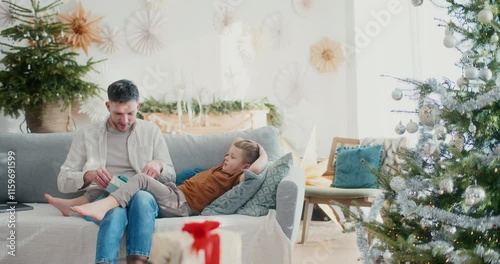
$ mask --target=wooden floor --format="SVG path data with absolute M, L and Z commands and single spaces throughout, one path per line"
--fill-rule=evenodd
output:
M 310 226 L 309 235 L 305 244 L 295 244 L 292 260 L 292 264 L 322 264 L 341 263 L 345 264 L 356 263 L 362 263 L 359 259 L 361 255 L 356 243 L 356 232 L 347 233 L 343 233 L 339 224 L 334 221 L 312 221 Z

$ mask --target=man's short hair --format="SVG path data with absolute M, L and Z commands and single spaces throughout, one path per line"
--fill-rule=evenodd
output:
M 123 79 L 114 82 L 108 86 L 108 91 L 107 89 L 108 97 L 109 102 L 120 102 L 139 101 L 139 92 L 137 86 L 130 80 Z

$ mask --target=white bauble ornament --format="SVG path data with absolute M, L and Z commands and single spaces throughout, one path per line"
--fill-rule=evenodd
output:
M 410 133 L 414 133 L 418 131 L 418 124 L 415 122 L 411 120 L 410 121 L 406 126 L 406 131 Z
M 391 189 L 392 189 L 397 192 L 400 191 L 402 191 L 406 189 L 406 180 L 403 178 L 399 176 L 398 176 L 391 178 L 390 185 Z
M 445 178 L 447 179 L 443 179 L 439 184 L 439 189 L 447 193 L 452 193 L 453 191 L 454 184 L 452 178 Z
M 482 80 L 487 81 L 491 79 L 493 75 L 491 70 L 489 68 L 485 67 L 479 72 L 479 76 Z
M 478 69 L 474 67 L 470 67 L 465 70 L 465 77 L 469 80 L 475 80 L 479 77 L 479 73 L 480 74 Z
M 420 108 L 419 113 L 420 122 L 424 125 L 429 127 L 433 127 L 440 122 L 440 109 L 434 104 L 425 104 Z
M 491 38 L 491 42 L 495 43 L 499 41 L 499 37 L 497 33 L 494 33 Z
M 397 101 L 401 100 L 403 96 L 403 92 L 398 88 L 394 89 L 394 90 L 391 95 L 393 99 Z
M 392 252 L 388 250 L 386 250 L 383 255 L 383 256 L 385 263 L 391 263 L 392 261 Z
M 493 20 L 494 16 L 492 11 L 488 9 L 482 9 L 478 14 L 478 21 L 484 24 L 490 23 Z
M 421 6 L 423 4 L 423 0 L 412 0 L 412 5 L 418 7 L 416 6 Z
M 474 133 L 476 132 L 477 128 L 472 122 L 471 122 L 468 128 L 469 132 Z
M 437 139 L 440 140 L 444 139 L 446 136 L 447 131 L 446 127 L 443 126 L 443 125 L 439 125 L 434 128 L 436 136 Z
M 465 199 L 464 204 L 467 206 L 471 206 L 475 205 L 479 203 L 485 199 L 486 195 L 484 188 L 480 186 L 476 185 L 472 185 L 467 187 L 464 193 Z
M 406 129 L 406 127 L 401 123 L 403 122 L 399 122 L 399 123 L 395 128 L 395 132 L 399 135 L 403 135 L 405 133 Z
M 466 89 L 468 87 L 469 81 L 468 79 L 462 76 L 462 77 L 459 78 L 456 83 L 457 86 L 462 89 Z
M 444 46 L 448 48 L 452 48 L 456 47 L 456 46 L 458 42 L 457 38 L 453 35 L 446 35 L 443 41 Z

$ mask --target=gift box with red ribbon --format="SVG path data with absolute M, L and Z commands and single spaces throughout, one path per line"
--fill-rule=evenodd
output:
M 232 264 L 241 263 L 241 240 L 238 233 L 218 229 L 220 223 L 215 221 L 205 221 L 203 222 L 194 222 L 186 223 L 182 229 L 182 232 L 173 232 L 155 233 L 153 237 L 153 242 L 151 252 L 150 261 L 154 264 Z

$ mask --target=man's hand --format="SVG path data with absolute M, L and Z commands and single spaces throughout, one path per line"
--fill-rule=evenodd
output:
M 142 171 L 142 173 L 143 173 L 152 177 L 156 179 L 157 178 L 160 176 L 161 172 L 163 169 L 163 164 L 159 161 L 157 160 L 153 160 L 146 164 Z
M 95 170 L 87 171 L 84 175 L 84 186 L 86 186 L 92 182 L 96 183 L 97 185 L 103 189 L 106 189 L 111 179 L 111 177 L 109 173 L 104 167 L 101 167 Z

